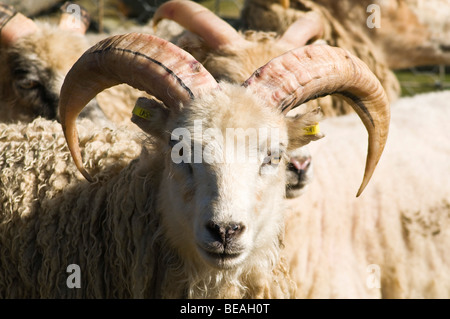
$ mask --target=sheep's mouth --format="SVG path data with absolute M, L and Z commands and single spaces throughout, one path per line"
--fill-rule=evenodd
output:
M 215 259 L 230 260 L 236 258 L 237 258 L 242 254 L 238 253 L 215 253 L 206 251 L 206 254 L 210 257 Z
M 230 268 L 240 263 L 244 258 L 244 254 L 241 252 L 229 252 L 225 250 L 221 252 L 211 251 L 201 248 L 199 249 L 207 262 L 215 267 L 220 268 L 227 269 L 225 268 Z

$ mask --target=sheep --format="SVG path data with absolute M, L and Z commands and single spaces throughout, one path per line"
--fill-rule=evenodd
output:
M 1 25 L 0 76 L 0 122 L 32 121 L 35 117 L 40 116 L 50 119 L 58 119 L 57 108 L 60 88 L 65 75 L 73 64 L 88 47 L 84 34 L 89 23 L 86 11 L 80 10 L 81 19 L 78 24 L 67 11 L 63 11 L 58 28 L 46 23 L 35 22 L 6 5 L 0 4 Z M 103 113 L 93 101 L 81 116 L 95 119 L 100 125 L 105 125 L 107 122 Z M 69 4 L 62 8 L 67 9 Z
M 350 0 L 341 1 L 325 0 L 315 0 L 317 4 L 327 9 L 334 18 L 340 23 L 352 34 L 362 33 L 369 37 L 375 46 L 379 48 L 389 68 L 394 69 L 402 69 L 427 65 L 450 64 L 450 54 L 446 48 L 448 44 L 448 26 L 447 22 L 450 9 L 448 1 L 429 1 L 425 2 L 414 0 L 378 1 L 366 0 L 362 1 Z M 299 9 L 293 0 L 291 7 Z
M 0 61 L 2 76 L 0 82 L 0 100 L 1 122 L 31 121 L 38 116 L 58 120 L 57 107 L 61 85 L 65 75 L 76 60 L 89 48 L 91 41 L 98 42 L 98 38 L 105 38 L 105 35 L 85 34 L 89 25 L 89 15 L 82 7 L 77 6 L 81 19 L 78 23 L 73 17 L 73 4 L 67 3 L 61 7 L 61 17 L 57 27 L 44 22 L 35 22 L 18 13 L 11 7 L 2 4 L 3 29 L 2 34 L 2 49 L 0 53 Z M 102 126 L 124 125 L 133 128 L 130 117 L 134 102 L 139 97 L 146 93 L 133 89 L 126 85 L 121 85 L 101 93 L 82 114 L 82 118 L 88 118 Z M 177 29 L 167 24 L 157 33 L 168 37 L 175 36 Z
M 448 299 L 450 295 L 450 261 L 448 257 L 448 249 L 450 242 L 450 135 L 447 124 L 450 119 L 449 91 L 420 94 L 410 98 L 401 98 L 392 105 L 389 138 L 375 174 L 362 195 L 355 201 L 350 191 L 357 182 L 357 173 L 360 168 L 360 143 L 364 137 L 353 114 L 321 121 L 321 128 L 328 136 L 308 146 L 314 158 L 315 176 L 306 195 L 287 202 L 285 250 L 292 279 L 297 282 L 297 298 L 431 298 Z
M 323 38 L 328 44 L 346 49 L 363 60 L 380 80 L 384 87 L 391 102 L 395 101 L 400 96 L 400 85 L 385 57 L 383 52 L 362 29 L 352 27 L 352 24 L 344 26 L 337 18 L 337 14 L 329 8 L 336 7 L 336 11 L 342 10 L 337 6 L 341 5 L 342 1 L 331 3 L 327 5 L 322 5 L 319 1 L 307 0 L 288 1 L 268 0 L 245 0 L 243 8 L 241 12 L 241 20 L 245 28 L 250 28 L 255 30 L 283 32 L 297 19 L 313 12 L 319 15 L 321 18 L 323 30 Z M 363 16 L 367 18 L 367 13 L 363 12 Z M 347 114 L 345 110 L 341 114 Z M 354 12 L 353 8 L 348 11 Z
M 58 157 L 67 159 L 55 168 L 44 156 L 46 172 L 55 171 L 40 183 L 37 175 L 26 178 L 18 174 L 15 184 L 31 190 L 26 205 L 16 204 L 28 213 L 24 216 L 15 209 L 3 210 L 0 225 L 0 297 L 90 297 L 241 298 L 285 298 L 295 296 L 295 286 L 289 275 L 283 254 L 283 208 L 286 158 L 282 154 L 290 148 L 298 148 L 314 139 L 303 130 L 318 120 L 317 112 L 308 112 L 296 118 L 286 119 L 285 114 L 292 108 L 318 95 L 339 93 L 351 100 L 368 132 L 368 152 L 364 177 L 358 195 L 367 185 L 381 156 L 388 133 L 389 105 L 383 88 L 364 63 L 344 50 L 327 46 L 306 46 L 292 50 L 272 60 L 258 70 L 242 84 L 218 82 L 189 54 L 171 43 L 150 35 L 132 33 L 108 38 L 85 52 L 68 73 L 61 90 L 59 109 L 63 134 L 40 132 L 48 139 L 59 142 L 65 136 L 68 149 L 60 147 Z M 147 92 L 161 101 L 142 99 L 137 101 L 132 120 L 147 136 L 141 139 L 142 152 L 123 167 L 114 159 L 100 169 L 86 157 L 104 147 L 89 147 L 85 128 L 78 134 L 76 119 L 86 103 L 105 88 L 123 82 Z M 231 155 L 237 144 L 226 145 L 219 135 L 226 136 L 225 128 L 255 130 L 258 139 L 255 155 L 245 152 L 243 164 L 229 159 L 220 162 L 220 156 Z M 21 143 L 2 145 L 11 154 L 2 160 L 2 171 L 16 172 L 24 163 L 24 157 L 41 147 L 30 139 L 28 152 L 11 149 L 27 143 L 28 134 L 16 134 Z M 55 193 L 47 182 L 66 172 L 64 164 L 73 168 L 73 163 L 88 181 L 74 182 Z M 80 289 L 67 289 L 67 266 L 77 264 L 82 272 Z M 9 183 L 1 183 L 2 205 L 20 201 L 8 187 Z M 206 159 L 200 163 L 195 162 L 199 145 Z M 131 138 L 125 138 L 116 147 L 128 147 Z M 199 125 L 203 128 L 202 142 L 197 135 Z M 193 137 L 194 145 L 189 145 L 189 133 Z

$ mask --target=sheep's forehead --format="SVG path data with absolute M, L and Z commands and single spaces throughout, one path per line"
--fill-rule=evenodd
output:
M 203 124 L 203 129 L 211 129 L 220 130 L 222 134 L 226 133 L 227 129 L 236 129 L 249 130 L 254 129 L 258 131 L 263 128 L 280 130 L 281 134 L 286 131 L 286 124 L 283 115 L 277 110 L 268 106 L 260 99 L 253 94 L 248 89 L 235 85 L 231 85 L 223 84 L 222 89 L 212 92 L 193 101 L 186 111 L 186 124 L 201 120 Z
M 83 36 L 65 30 L 61 30 L 44 24 L 45 25 L 40 25 L 40 30 L 17 41 L 16 48 L 22 52 L 29 52 L 27 58 L 31 61 L 39 61 L 44 64 L 44 67 L 53 70 L 58 70 L 64 74 L 66 74 L 70 68 L 84 52 L 88 48 L 88 44 Z

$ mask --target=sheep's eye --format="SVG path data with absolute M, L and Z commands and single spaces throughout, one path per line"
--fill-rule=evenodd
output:
M 28 79 L 21 79 L 16 81 L 16 85 L 21 89 L 26 90 L 30 90 L 36 88 L 39 84 L 39 82 L 34 80 Z
M 276 165 L 280 164 L 281 159 L 282 155 L 280 152 L 274 152 L 273 155 L 271 151 L 268 151 L 268 153 L 263 162 L 263 165 Z
M 278 165 L 280 163 L 281 159 L 281 155 L 279 154 L 276 154 L 272 155 L 270 160 L 271 164 L 276 165 Z
M 281 162 L 281 157 L 282 159 L 283 153 L 280 151 L 274 152 L 268 151 L 267 155 L 264 159 L 262 164 L 260 168 L 260 174 L 263 175 L 267 175 L 274 174 L 277 170 L 278 166 Z

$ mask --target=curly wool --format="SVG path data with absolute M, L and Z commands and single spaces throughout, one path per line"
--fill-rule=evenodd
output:
M 121 130 L 97 129 L 88 121 L 81 122 L 80 141 L 90 159 L 88 166 L 95 171 L 102 167 L 96 183 L 88 184 L 77 171 L 70 158 L 60 124 L 38 118 L 30 124 L 0 125 L 0 164 L 2 171 L 0 190 L 1 213 L 0 232 L 0 296 L 12 298 L 45 297 L 75 297 L 102 296 L 106 297 L 125 296 L 123 281 L 123 275 L 132 276 L 128 266 L 120 265 L 127 257 L 129 248 L 118 242 L 127 234 L 139 235 L 139 223 L 121 223 L 127 211 L 133 212 L 133 207 L 140 208 L 147 202 L 147 196 L 142 195 L 143 188 L 138 186 L 129 194 L 135 184 L 144 184 L 144 180 L 131 178 L 133 164 L 125 171 L 122 180 L 117 175 L 132 159 L 137 157 L 141 149 L 140 143 L 127 132 Z M 83 271 L 85 289 L 67 289 L 65 282 L 67 277 L 66 268 L 71 263 L 79 264 Z M 105 205 L 110 187 L 115 189 L 113 201 L 121 201 L 112 209 L 106 209 Z M 120 295 L 108 281 L 107 276 L 112 276 L 110 282 L 120 284 Z M 105 184 L 111 176 L 117 176 L 115 181 Z M 122 225 L 114 231 L 110 228 L 115 225 Z M 115 212 L 118 216 L 108 215 L 109 211 Z M 117 264 L 121 270 L 122 276 L 115 268 Z M 108 255 L 115 254 L 108 263 Z M 141 243 L 139 236 L 134 242 Z M 115 209 L 122 209 L 119 215 Z

